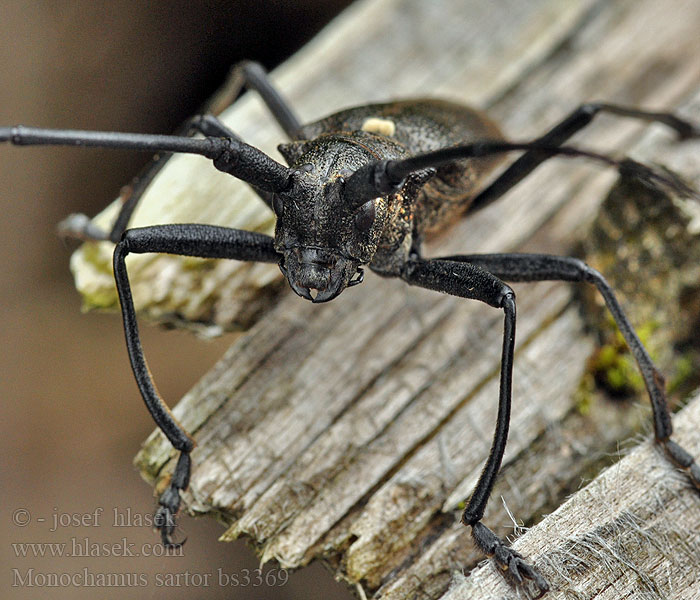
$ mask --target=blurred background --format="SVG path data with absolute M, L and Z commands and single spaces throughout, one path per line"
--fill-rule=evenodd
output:
M 82 314 L 68 268 L 70 249 L 55 235 L 55 224 L 71 212 L 94 214 L 109 203 L 147 160 L 147 155 L 127 152 L 57 148 L 18 148 L 5 145 L 0 146 L 0 188 L 2 249 L 2 432 L 0 439 L 2 562 L 3 598 L 146 598 L 167 596 L 171 598 L 349 598 L 349 593 L 318 564 L 286 577 L 272 566 L 263 568 L 261 586 L 256 580 L 257 559 L 245 543 L 223 544 L 216 541 L 223 528 L 210 519 L 182 518 L 182 534 L 188 538 L 182 557 L 114 557 L 114 551 L 85 544 L 155 545 L 156 537 L 150 527 L 113 528 L 114 515 L 149 516 L 156 504 L 151 491 L 132 466 L 133 455 L 153 428 L 130 372 L 118 315 Z M 161 133 L 171 132 L 217 88 L 234 62 L 246 58 L 258 60 L 270 69 L 293 53 L 345 7 L 351 0 L 185 2 L 147 3 L 134 0 L 100 3 L 83 0 L 63 3 L 5 0 L 0 7 L 0 124 Z M 229 337 L 206 343 L 186 333 L 144 327 L 143 336 L 148 358 L 163 396 L 172 404 L 214 363 L 231 341 Z M 94 576 L 117 574 L 136 587 L 89 587 L 88 572 Z M 25 544 L 65 543 L 64 553 L 88 552 L 91 556 L 51 556 L 61 548 Z

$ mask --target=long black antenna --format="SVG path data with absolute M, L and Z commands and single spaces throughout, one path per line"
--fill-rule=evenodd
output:
M 697 193 L 678 179 L 667 173 L 660 173 L 641 163 L 627 158 L 619 160 L 599 153 L 568 146 L 560 146 L 535 142 L 509 142 L 497 140 L 493 141 L 488 140 L 479 142 L 440 149 L 400 160 L 389 160 L 373 162 L 360 168 L 346 180 L 343 192 L 348 204 L 359 206 L 368 200 L 400 190 L 406 178 L 413 172 L 435 167 L 462 159 L 478 158 L 516 151 L 531 151 L 541 153 L 548 157 L 557 155 L 570 158 L 587 158 L 615 168 L 622 174 L 633 176 L 654 187 L 660 184 L 668 187 L 684 195 L 697 197 Z
M 267 192 L 278 192 L 284 190 L 288 185 L 291 170 L 276 161 L 258 149 L 235 139 L 219 137 L 196 138 L 179 136 L 72 130 L 46 129 L 18 125 L 13 127 L 0 127 L 0 142 L 9 142 L 16 145 L 57 145 L 87 147 L 95 147 L 154 152 L 176 152 L 200 155 L 213 160 L 215 167 Z

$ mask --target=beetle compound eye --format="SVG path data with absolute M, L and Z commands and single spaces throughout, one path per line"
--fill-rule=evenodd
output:
M 355 225 L 358 230 L 363 231 L 368 231 L 374 222 L 376 214 L 375 204 L 374 200 L 369 200 L 361 206 L 355 215 Z
M 280 216 L 282 214 L 283 206 L 283 202 L 281 196 L 274 194 L 272 200 L 272 207 L 274 212 L 276 216 Z

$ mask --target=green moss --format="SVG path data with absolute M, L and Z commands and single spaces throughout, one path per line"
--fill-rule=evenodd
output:
M 679 357 L 675 363 L 673 371 L 673 376 L 668 383 L 668 393 L 675 393 L 685 387 L 687 383 L 693 381 L 697 376 L 697 370 L 695 367 L 697 356 L 692 352 L 687 352 Z
M 82 311 L 99 310 L 115 310 L 118 306 L 118 300 L 113 276 L 111 260 L 113 245 L 103 242 L 86 242 L 76 250 L 71 258 L 71 270 L 74 276 L 76 288 L 82 296 Z
M 645 387 L 644 381 L 634 358 L 630 352 L 620 331 L 610 316 L 607 325 L 615 329 L 610 342 L 603 345 L 594 357 L 591 370 L 597 380 L 616 395 L 629 395 L 641 392 Z M 650 347 L 649 340 L 653 339 L 653 332 L 658 329 L 659 325 L 656 321 L 649 321 L 636 328 L 637 334 L 643 345 L 650 351 L 653 360 L 654 354 Z
M 82 253 L 84 262 L 89 263 L 96 272 L 112 276 L 112 268 L 111 255 L 107 256 L 101 246 L 101 243 L 89 242 L 84 242 L 76 252 Z

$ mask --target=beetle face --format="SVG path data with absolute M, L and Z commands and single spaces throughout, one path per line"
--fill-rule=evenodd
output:
M 360 265 L 370 262 L 376 250 L 386 220 L 387 199 L 377 198 L 356 207 L 343 194 L 344 179 L 361 166 L 376 158 L 366 147 L 359 144 L 327 139 L 323 136 L 305 144 L 305 150 L 292 167 L 295 171 L 289 189 L 273 198 L 273 207 L 277 217 L 275 240 L 276 249 L 284 256 L 279 265 L 291 287 L 298 295 L 315 302 L 324 302 L 333 299 L 347 287 L 363 280 Z M 328 147 L 332 143 L 332 153 Z

